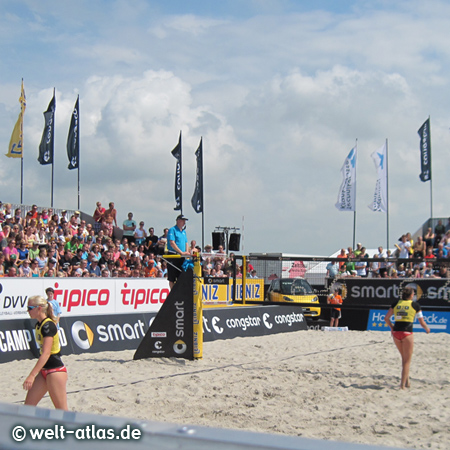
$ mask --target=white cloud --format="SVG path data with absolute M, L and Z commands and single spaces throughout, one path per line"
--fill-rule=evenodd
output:
M 19 45 L 0 45 L 4 61 L 17 59 L 22 43 L 34 42 L 35 55 L 23 64 L 24 74 L 7 66 L 0 87 L 0 119 L 4 125 L 0 136 L 5 148 L 17 115 L 20 78 L 24 75 L 29 103 L 25 118 L 25 202 L 48 203 L 50 167 L 40 167 L 36 160 L 43 124 L 42 114 L 51 98 L 52 87 L 57 86 L 55 206 L 76 207 L 76 173 L 67 171 L 66 143 L 70 114 L 78 92 L 80 96 L 82 152 L 81 159 L 82 210 L 93 211 L 96 199 L 115 202 L 122 221 L 129 209 L 159 232 L 175 218 L 173 194 L 175 160 L 169 152 L 176 145 L 180 129 L 183 134 L 184 213 L 189 216 L 189 236 L 200 242 L 201 215 L 194 215 L 189 202 L 194 189 L 195 151 L 202 136 L 204 148 L 206 241 L 215 225 L 240 226 L 245 216 L 246 251 L 280 251 L 327 254 L 351 244 L 353 217 L 334 209 L 343 161 L 358 137 L 357 239 L 372 247 L 386 243 L 385 215 L 369 212 L 367 205 L 372 197 L 376 174 L 369 154 L 389 138 L 391 235 L 414 230 L 429 216 L 429 184 L 419 183 L 418 127 L 431 114 L 436 214 L 449 215 L 443 195 L 449 163 L 446 153 L 449 143 L 448 85 L 449 41 L 446 20 L 450 8 L 446 2 L 436 1 L 423 5 L 419 2 L 355 4 L 349 9 L 300 11 L 292 3 L 253 5 L 260 14 L 234 18 L 232 14 L 205 15 L 193 10 L 187 13 L 162 14 L 156 3 L 140 1 L 134 11 L 126 2 L 115 2 L 109 10 L 86 2 L 78 4 L 69 18 L 65 6 L 60 3 L 53 16 L 26 14 L 28 24 Z M 18 198 L 18 164 L 5 158 L 0 168 L 2 200 Z M 13 9 L 0 20 L 9 30 L 18 14 Z M 48 26 L 57 17 L 57 31 Z

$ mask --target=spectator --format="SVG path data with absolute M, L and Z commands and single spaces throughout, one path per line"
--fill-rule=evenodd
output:
M 438 220 L 438 223 L 435 228 L 434 233 L 435 231 L 434 247 L 437 248 L 438 244 L 439 244 L 442 238 L 445 234 L 445 227 L 442 222 L 442 220 Z
M 385 278 L 387 275 L 387 264 L 384 262 L 380 262 L 379 265 L 379 269 L 378 273 L 380 277 Z M 377 259 L 384 259 L 388 256 L 387 255 L 384 251 L 382 246 L 379 246 L 378 249 Z
M 11 277 L 17 277 L 17 268 L 14 266 L 12 266 L 10 267 L 9 268 L 7 273 L 9 274 L 6 276 Z
M 99 277 L 101 276 L 101 271 L 98 265 L 98 261 L 97 258 L 93 257 L 91 263 L 88 267 L 88 271 L 90 275 L 94 274 L 94 276 Z
M 347 257 L 346 252 L 344 248 L 342 248 L 339 255 L 337 257 L 342 259 L 346 259 Z M 339 270 L 341 271 L 343 267 L 345 264 L 345 262 L 339 262 Z
M 339 267 L 336 261 L 331 261 L 333 262 L 329 262 L 326 267 L 326 276 L 329 277 L 334 278 L 338 275 L 339 271 Z
M 114 207 L 114 203 L 110 201 L 109 206 L 109 208 L 103 213 L 102 220 L 102 229 L 105 235 L 106 235 L 112 238 L 113 237 L 114 225 L 117 227 L 117 212 Z
M 142 220 L 139 224 L 139 228 L 135 229 L 134 237 L 136 242 L 137 246 L 143 245 L 146 239 L 147 235 L 147 234 L 144 228 L 144 223 Z
M 426 252 L 426 244 L 423 239 L 422 236 L 418 236 L 418 237 L 413 247 L 413 257 L 416 258 L 422 258 L 425 256 Z
M 406 235 L 402 235 L 400 244 L 395 243 L 395 247 L 399 250 L 399 257 L 400 259 L 404 259 L 409 258 L 410 253 L 411 243 L 407 240 L 407 236 Z
M 357 249 L 354 250 L 353 253 L 355 256 L 355 257 L 359 257 L 361 255 L 362 249 L 362 245 L 361 243 L 357 243 Z
M 38 265 L 40 272 L 43 272 L 44 269 L 47 264 L 48 260 L 47 254 L 47 250 L 44 248 L 40 248 L 39 251 L 39 255 L 35 258 L 38 264 Z
M 146 239 L 146 244 L 147 251 L 148 253 L 153 252 L 151 253 L 156 253 L 157 248 L 156 245 L 158 241 L 158 237 L 154 235 L 154 228 L 150 227 L 148 231 L 149 231 L 149 233 Z
M 425 242 L 427 247 L 433 247 L 434 243 L 435 235 L 432 231 L 432 229 L 430 226 L 427 230 L 426 234 L 424 235 L 423 239 Z
M 103 215 L 106 210 L 103 206 L 102 208 L 101 202 L 98 201 L 96 204 L 96 208 L 93 215 L 94 223 L 94 230 L 97 235 L 100 230 L 103 216 Z
M 53 258 L 49 258 L 47 264 L 41 272 L 41 276 L 50 276 L 55 276 L 57 260 Z M 51 274 L 49 275 L 49 271 Z
M 38 260 L 32 259 L 31 262 L 31 277 L 39 277 L 40 275 L 39 267 L 37 261 Z
M 157 247 L 157 251 L 156 254 L 163 255 L 164 255 L 168 240 L 168 234 L 169 230 L 168 228 L 164 228 L 163 233 L 163 235 L 159 237 L 156 247 Z
M 128 213 L 128 217 L 123 223 L 123 238 L 125 238 L 126 237 L 128 242 L 131 243 L 131 242 L 135 242 L 135 236 L 134 236 L 137 225 L 136 221 L 133 220 L 133 214 L 134 213 L 130 212 Z
M 16 247 L 15 248 L 16 242 L 12 237 L 8 241 L 8 245 L 3 249 L 3 253 L 5 257 L 5 262 L 8 269 L 11 264 L 12 266 L 11 256 L 14 255 L 17 260 L 19 257 L 19 253 Z
M 23 261 L 27 259 L 28 257 L 29 250 L 26 247 L 26 242 L 22 240 L 19 245 L 18 249 L 18 256 L 20 261 Z
M 5 260 L 4 254 L 1 251 L 0 254 L 0 277 L 4 277 L 6 273 Z
M 22 277 L 27 277 L 27 278 L 31 277 L 32 274 L 31 273 L 30 260 L 28 259 L 24 259 L 19 269 L 19 276 Z
M 158 269 L 154 266 L 154 261 L 149 259 L 148 266 L 144 268 L 144 271 L 145 277 L 156 278 L 158 273 Z

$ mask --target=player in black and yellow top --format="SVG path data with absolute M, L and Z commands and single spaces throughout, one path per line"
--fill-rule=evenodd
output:
M 402 361 L 401 390 L 406 387 L 410 387 L 409 371 L 413 353 L 414 342 L 413 333 L 413 322 L 416 316 L 423 329 L 429 334 L 430 330 L 424 319 L 420 304 L 413 300 L 414 296 L 414 290 L 408 287 L 403 290 L 402 299 L 397 302 L 393 303 L 385 317 L 385 321 L 391 330 L 394 341 L 401 355 Z M 395 319 L 395 323 L 393 326 L 390 319 L 393 315 Z
M 56 409 L 68 410 L 66 389 L 67 379 L 67 371 L 61 359 L 59 338 L 52 307 L 50 303 L 44 298 L 40 296 L 33 296 L 28 299 L 28 312 L 31 318 L 38 320 L 35 328 L 36 336 L 36 340 L 40 347 L 40 356 L 35 366 L 23 384 L 24 389 L 28 391 L 24 404 L 36 406 L 46 393 L 48 392 Z

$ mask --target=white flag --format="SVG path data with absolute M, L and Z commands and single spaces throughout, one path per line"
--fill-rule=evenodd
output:
M 339 191 L 337 203 L 335 205 L 339 211 L 356 211 L 356 166 L 357 152 L 355 146 L 348 155 L 341 169 L 343 180 Z
M 371 154 L 373 160 L 377 171 L 377 180 L 375 189 L 374 196 L 372 203 L 368 206 L 372 211 L 387 212 L 387 145 L 386 142 L 383 146 Z

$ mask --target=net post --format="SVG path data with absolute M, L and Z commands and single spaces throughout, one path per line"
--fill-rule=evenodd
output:
M 194 275 L 193 296 L 194 308 L 193 321 L 194 359 L 201 359 L 203 356 L 203 316 L 202 293 L 202 288 L 203 282 L 201 265 L 200 260 L 201 256 L 196 256 L 192 259 L 194 260 Z

